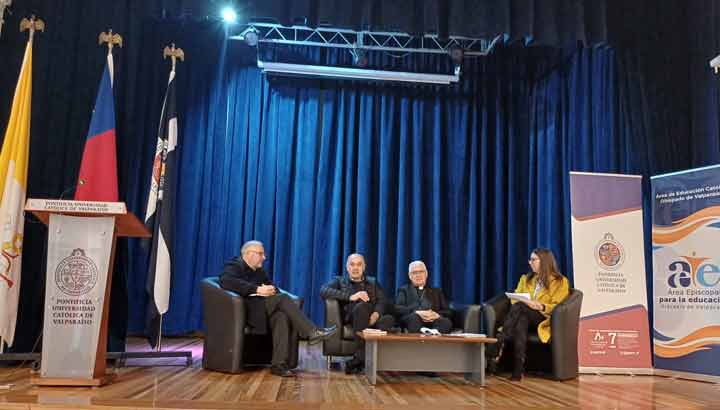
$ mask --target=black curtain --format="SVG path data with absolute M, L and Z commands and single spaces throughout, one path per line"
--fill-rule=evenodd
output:
M 21 3 L 14 2 L 0 38 L 0 59 L 3 68 L 0 72 L 0 126 L 4 132 L 27 35 L 17 30 L 21 18 L 34 13 L 46 22 L 46 32 L 35 35 L 34 54 L 31 141 L 27 197 L 43 198 L 73 198 L 84 143 L 107 49 L 98 45 L 98 34 L 111 28 L 123 36 L 123 48 L 114 48 L 115 72 L 114 88 L 116 115 L 118 170 L 120 197 L 127 202 L 131 211 L 142 218 L 146 206 L 139 198 L 146 198 L 150 179 L 149 167 L 154 154 L 161 103 L 169 72 L 169 61 L 162 58 L 162 49 L 173 41 L 184 49 L 188 56 L 187 63 L 179 63 L 178 104 L 183 108 L 190 95 L 212 81 L 208 74 L 214 72 L 219 59 L 219 49 L 225 36 L 225 27 L 218 21 L 187 19 L 161 20 L 162 8 L 154 2 L 136 1 L 105 3 L 93 1 L 29 1 Z M 42 330 L 42 321 L 47 229 L 29 215 L 25 231 L 20 305 L 14 351 L 28 351 L 34 346 Z M 128 269 L 134 261 L 148 257 L 141 251 L 128 253 L 128 240 L 119 240 L 111 298 L 109 351 L 122 351 L 127 330 L 128 307 L 143 303 L 128 293 Z M 201 37 L 194 35 L 198 30 L 203 33 Z

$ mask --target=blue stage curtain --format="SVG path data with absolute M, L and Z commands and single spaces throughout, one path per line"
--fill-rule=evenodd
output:
M 526 269 L 529 250 L 544 245 L 556 251 L 562 270 L 572 277 L 571 266 L 568 171 L 646 172 L 650 159 L 635 153 L 648 145 L 645 134 L 632 131 L 625 113 L 630 108 L 622 97 L 616 52 L 608 48 L 552 49 L 505 46 L 486 58 L 467 59 L 461 84 L 449 87 L 413 86 L 353 82 L 268 78 L 253 64 L 256 51 L 236 42 L 223 43 L 217 72 L 197 82 L 181 120 L 180 173 L 172 301 L 163 326 L 170 335 L 202 329 L 202 311 L 197 282 L 220 272 L 224 260 L 238 254 L 242 242 L 255 238 L 266 243 L 267 266 L 280 286 L 305 298 L 307 310 L 318 323 L 324 317 L 318 288 L 335 274 L 343 274 L 346 255 L 355 251 L 366 255 L 369 273 L 377 275 L 390 295 L 407 281 L 407 264 L 417 258 L 426 261 L 433 285 L 442 286 L 452 301 L 475 304 L 513 286 Z M 310 62 L 338 62 L 347 58 L 345 51 L 287 47 L 283 49 Z M 140 262 L 130 272 L 130 293 L 140 300 L 144 273 Z M 140 304 L 130 306 L 130 330 L 142 328 L 144 310 Z M 447 61 L 423 56 L 411 63 L 435 71 Z M 376 62 L 392 64 L 392 57 L 381 55 Z

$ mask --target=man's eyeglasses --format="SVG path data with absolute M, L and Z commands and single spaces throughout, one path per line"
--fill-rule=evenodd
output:
M 412 275 L 419 275 L 427 272 L 423 270 L 421 271 L 410 271 L 409 274 Z

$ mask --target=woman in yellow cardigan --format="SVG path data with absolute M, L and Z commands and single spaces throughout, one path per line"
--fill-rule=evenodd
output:
M 519 301 L 511 300 L 512 306 L 504 321 L 501 331 L 497 334 L 498 342 L 497 354 L 491 366 L 495 368 L 502 353 L 504 342 L 509 341 L 513 343 L 514 360 L 511 380 L 520 381 L 524 370 L 527 340 L 529 329 L 537 330 L 538 336 L 544 344 L 550 341 L 550 316 L 555 306 L 566 298 L 569 293 L 569 283 L 566 277 L 559 272 L 554 255 L 549 249 L 537 248 L 531 253 L 529 264 L 532 272 L 521 277 L 515 291 L 517 293 L 529 293 L 531 301 Z

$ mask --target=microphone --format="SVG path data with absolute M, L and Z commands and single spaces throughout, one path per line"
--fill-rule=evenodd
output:
M 81 179 L 79 179 L 78 183 L 74 185 L 72 185 L 68 187 L 63 191 L 59 197 L 59 200 L 62 200 L 65 195 L 70 193 L 74 193 L 74 191 L 76 191 L 78 187 L 85 184 L 85 180 Z
M 58 200 L 62 200 L 65 195 L 73 192 L 80 186 L 85 184 L 85 180 L 79 179 L 78 183 L 70 186 L 65 189 L 59 196 Z M 29 212 L 25 214 L 26 221 L 33 223 L 46 224 L 36 217 L 32 218 L 31 217 L 33 214 Z

